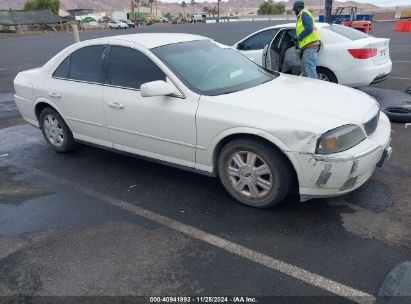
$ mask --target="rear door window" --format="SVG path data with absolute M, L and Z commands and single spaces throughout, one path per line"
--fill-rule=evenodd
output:
M 249 50 L 257 50 L 264 49 L 265 46 L 269 44 L 279 29 L 277 28 L 273 28 L 275 29 L 269 29 L 258 33 L 248 38 L 239 44 L 240 48 L 239 49 L 248 51 Z
M 97 45 L 95 46 L 88 46 L 80 49 L 74 52 L 70 55 L 69 76 L 70 79 L 98 83 L 103 83 L 105 77 L 104 72 L 104 63 L 105 45 Z
M 370 36 L 358 30 L 349 27 L 336 24 L 331 25 L 322 27 L 325 29 L 334 32 L 347 38 L 351 40 L 357 40 L 366 38 L 370 37 Z
M 166 80 L 166 76 L 162 70 L 149 58 L 144 54 L 134 49 L 126 47 L 116 46 L 111 46 L 108 67 L 108 84 L 122 87 L 138 89 L 140 88 L 141 84 L 158 80 Z

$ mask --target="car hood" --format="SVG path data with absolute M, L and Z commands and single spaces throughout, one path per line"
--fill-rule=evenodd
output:
M 270 133 L 286 145 L 288 150 L 310 153 L 314 152 L 317 139 L 326 132 L 342 125 L 355 124 L 362 128 L 365 134 L 363 124 L 379 111 L 378 103 L 370 96 L 360 91 L 347 87 L 323 81 L 283 74 L 279 75 L 276 79 L 252 88 L 224 95 L 203 97 L 213 104 L 213 114 L 220 123 L 225 123 L 227 128 L 235 126 L 240 126 Z
M 248 109 L 250 114 L 255 111 L 260 112 L 298 123 L 303 124 L 306 130 L 311 128 L 314 132 L 324 132 L 339 126 L 347 124 L 355 124 L 361 126 L 366 120 L 370 111 L 377 108 L 375 99 L 361 91 L 340 85 L 323 81 L 283 74 L 280 74 L 280 76 L 271 81 L 252 88 L 224 95 L 216 96 L 219 101 L 226 104 L 230 104 L 234 106 Z

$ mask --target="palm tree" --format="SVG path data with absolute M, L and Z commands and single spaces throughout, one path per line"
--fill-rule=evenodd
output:
M 208 16 L 209 18 L 211 13 L 210 10 L 206 5 L 204 8 L 203 6 L 203 10 L 207 15 L 208 13 Z
M 195 0 L 191 0 L 190 3 L 192 7 L 192 11 L 194 12 L 196 10 L 194 8 L 195 4 Z
M 182 1 L 181 6 L 183 8 L 184 14 L 184 19 L 186 15 L 185 11 L 185 7 L 186 9 L 187 5 L 185 1 Z
M 153 7 L 154 0 L 148 0 L 148 2 L 150 6 L 150 15 L 152 15 Z

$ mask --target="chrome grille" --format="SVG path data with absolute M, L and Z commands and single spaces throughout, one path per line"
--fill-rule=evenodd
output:
M 367 122 L 363 124 L 365 130 L 367 135 L 371 135 L 376 129 L 378 125 L 379 117 L 380 110 L 378 113 Z

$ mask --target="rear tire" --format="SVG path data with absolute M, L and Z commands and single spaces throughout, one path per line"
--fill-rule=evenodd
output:
M 292 172 L 287 159 L 283 154 L 271 146 L 256 140 L 239 139 L 231 142 L 224 146 L 218 157 L 218 174 L 223 185 L 230 195 L 238 201 L 249 206 L 259 208 L 268 208 L 281 202 L 286 196 L 290 190 L 292 178 Z
M 49 145 L 56 151 L 60 153 L 68 152 L 76 148 L 77 144 L 74 140 L 73 135 L 71 131 L 67 125 L 64 120 L 57 111 L 50 107 L 45 107 L 40 114 L 39 124 L 42 131 L 44 137 Z
M 318 79 L 334 83 L 338 83 L 338 81 L 334 73 L 330 70 L 326 68 L 322 67 L 317 67 L 317 71 Z

